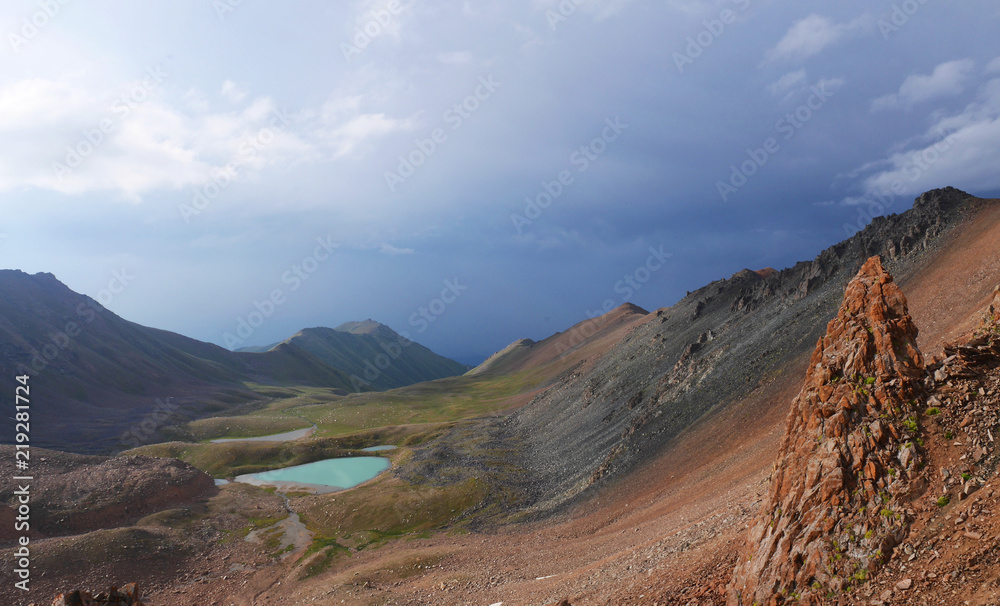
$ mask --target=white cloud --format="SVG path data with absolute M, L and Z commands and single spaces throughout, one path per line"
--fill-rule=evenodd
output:
M 36 128 L 59 124 L 82 112 L 90 113 L 98 109 L 100 101 L 85 91 L 77 89 L 66 83 L 36 78 L 16 82 L 0 90 L 0 131 L 19 130 L 31 127 Z
M 778 80 L 767 87 L 770 93 L 777 96 L 782 96 L 803 86 L 806 82 L 807 75 L 806 70 L 802 69 L 794 72 L 787 73 Z
M 563 17 L 572 18 L 574 12 L 578 9 L 589 16 L 595 21 L 600 21 L 620 13 L 631 0 L 533 0 L 533 4 L 539 9 L 546 11 L 554 11 Z
M 438 60 L 442 63 L 449 65 L 465 65 L 471 63 L 474 59 L 474 55 L 468 51 L 457 51 L 455 52 L 446 52 L 438 54 Z
M 1000 56 L 991 61 L 987 64 L 984 70 L 986 74 L 1000 73 Z
M 242 101 L 247 97 L 248 93 L 246 89 L 241 87 L 231 80 L 226 80 L 222 86 L 221 92 L 223 96 L 233 103 L 238 103 Z
M 376 37 L 386 37 L 399 41 L 402 37 L 403 24 L 413 4 L 412 2 L 400 2 L 401 10 L 394 13 L 389 11 L 387 0 L 365 0 L 361 5 L 356 17 L 356 25 L 358 29 L 378 32 Z
M 345 122 L 323 132 L 322 136 L 327 144 L 333 149 L 333 160 L 352 153 L 362 145 L 373 139 L 385 136 L 394 132 L 411 130 L 414 125 L 414 121 L 410 119 L 396 119 L 388 117 L 382 113 L 370 113 L 355 116 Z
M 816 14 L 812 14 L 793 24 L 785 35 L 774 48 L 767 51 L 764 63 L 789 62 L 800 61 L 821 52 L 846 36 L 863 30 L 870 26 L 870 20 L 866 15 L 848 23 L 837 23 L 826 17 Z
M 380 251 L 382 254 L 393 255 L 409 255 L 414 254 L 415 251 L 411 248 L 398 248 L 392 245 L 387 243 L 383 243 L 380 247 Z
M 924 135 L 904 148 L 891 153 L 881 160 L 866 165 L 864 169 L 874 169 L 879 171 L 863 180 L 863 188 L 868 196 L 890 192 L 900 195 L 914 195 L 930 189 L 951 185 L 962 189 L 986 191 L 1000 189 L 1000 174 L 995 167 L 995 150 L 1000 148 L 1000 77 L 987 82 L 980 91 L 976 102 L 966 107 L 962 112 L 939 119 Z
M 203 94 L 193 88 L 183 93 L 176 104 L 169 103 L 162 88 L 141 89 L 141 98 L 132 96 L 137 89 L 130 83 L 110 92 L 94 93 L 85 86 L 37 78 L 16 81 L 0 88 L 0 131 L 17 137 L 19 145 L 0 148 L 0 192 L 29 187 L 74 195 L 92 192 L 110 192 L 136 203 L 151 191 L 202 185 L 230 165 L 240 167 L 238 179 L 254 178 L 254 173 L 279 164 L 291 166 L 303 161 L 331 161 L 360 151 L 366 142 L 413 127 L 412 119 L 394 119 L 381 112 L 362 112 L 362 97 L 331 97 L 319 111 L 304 111 L 292 116 L 281 111 L 270 97 L 259 97 L 239 103 L 235 99 L 247 99 L 249 94 L 228 80 L 221 90 L 230 102 L 240 105 L 236 110 L 214 112 Z
M 930 75 L 913 75 L 908 77 L 901 86 L 898 93 L 886 95 L 875 100 L 872 104 L 872 111 L 901 108 L 909 108 L 919 103 L 942 97 L 956 96 L 963 93 L 974 67 L 973 60 L 964 59 L 939 64 Z

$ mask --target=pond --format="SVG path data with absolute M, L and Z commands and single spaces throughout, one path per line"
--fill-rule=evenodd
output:
M 291 467 L 253 474 L 247 474 L 235 477 L 236 481 L 259 486 L 272 486 L 283 492 L 296 491 L 312 492 L 320 494 L 338 491 L 353 487 L 370 480 L 390 467 L 389 459 L 378 457 L 342 457 Z
M 393 445 L 380 445 L 378 446 L 373 446 L 361 449 L 362 451 L 371 452 L 387 451 L 396 449 L 397 447 Z

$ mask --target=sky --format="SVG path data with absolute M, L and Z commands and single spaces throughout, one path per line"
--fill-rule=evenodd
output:
M 0 267 L 49 273 L 127 319 L 233 348 L 281 341 L 303 328 L 373 318 L 446 356 L 473 364 L 518 338 L 540 339 L 627 301 L 651 310 L 671 305 L 688 292 L 745 268 L 788 267 L 851 235 L 874 215 L 903 212 L 925 190 L 951 185 L 983 197 L 1000 193 L 996 161 L 1000 138 L 1000 3 L 981 1 L 578 0 L 266 2 L 262 0 L 7 0 L 0 16 Z

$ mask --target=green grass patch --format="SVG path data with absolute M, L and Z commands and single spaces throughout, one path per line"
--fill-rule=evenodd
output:
M 426 532 L 449 526 L 485 497 L 485 490 L 480 481 L 475 479 L 444 487 L 416 486 L 390 476 L 381 476 L 374 481 L 351 490 L 325 495 L 317 495 L 295 500 L 293 506 L 306 526 L 318 536 L 329 537 L 357 537 L 356 544 L 363 549 L 402 537 Z

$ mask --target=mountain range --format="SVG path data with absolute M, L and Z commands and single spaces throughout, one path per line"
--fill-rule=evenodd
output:
M 321 386 L 345 393 L 393 387 L 460 374 L 468 369 L 396 334 L 392 329 L 371 321 L 346 324 L 338 330 L 319 328 L 306 330 L 261 352 L 232 351 L 171 332 L 142 326 L 118 317 L 91 298 L 74 292 L 48 273 L 31 275 L 15 270 L 1 270 L 0 275 L 0 380 L 11 394 L 14 376 L 27 373 L 36 382 L 41 406 L 36 410 L 34 444 L 80 452 L 112 452 L 142 436 L 141 442 L 155 439 L 163 426 L 226 411 L 267 398 L 256 386 L 287 384 Z M 0 431 L 0 441 L 11 442 L 13 428 L 5 424 Z
M 186 391 L 173 442 L 148 444 L 113 458 L 47 454 L 50 467 L 67 470 L 51 493 L 65 496 L 46 518 L 38 550 L 51 563 L 76 556 L 58 520 L 72 519 L 77 529 L 103 528 L 72 538 L 115 559 L 131 578 L 185 603 L 498 603 L 550 605 L 821 604 L 995 603 L 997 567 L 1000 358 L 1000 203 L 946 187 L 924 193 L 906 213 L 877 218 L 860 232 L 789 269 L 745 268 L 690 293 L 672 305 L 649 311 L 628 303 L 542 340 L 518 339 L 473 369 L 438 359 L 373 320 L 308 330 L 258 352 L 235 352 L 126 322 L 43 274 L 4 273 L 0 355 L 6 377 L 43 355 L 34 377 L 42 402 L 59 401 L 67 435 L 108 436 L 108 447 L 127 424 L 151 412 L 145 394 Z M 390 444 L 391 471 L 351 490 L 323 495 L 275 494 L 238 483 L 214 488 L 193 467 L 219 478 L 348 455 Z M 178 477 L 174 501 L 137 511 L 114 490 L 85 484 L 89 468 L 112 477 Z M 290 443 L 207 443 L 242 427 L 264 436 L 308 424 L 315 434 Z M 65 587 L 108 575 L 98 563 L 82 562 L 58 570 Z M 308 534 L 308 548 L 282 543 L 299 520 Z M 271 537 L 252 546 L 222 539 L 259 530 Z M 0 520 L 12 517 L 15 485 L 6 482 Z M 100 525 L 83 514 L 91 501 L 109 512 Z M 64 440 L 60 450 L 94 450 L 92 440 Z M 400 386 L 420 373 L 451 375 Z M 101 407 L 94 394 L 115 395 L 118 405 Z M 377 368 L 394 356 L 402 372 Z M 230 561 L 252 562 L 234 573 Z

